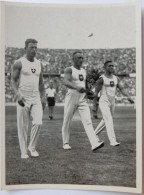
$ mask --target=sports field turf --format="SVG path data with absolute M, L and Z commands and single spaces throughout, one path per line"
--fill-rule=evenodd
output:
M 21 159 L 20 156 L 20 151 L 18 142 L 16 120 L 16 106 L 6 106 L 6 185 L 23 184 L 83 184 L 115 186 L 132 187 L 136 187 L 136 135 L 135 137 L 136 129 L 135 109 L 131 107 L 117 107 L 115 112 L 114 123 L 117 139 L 122 145 L 115 147 L 110 146 L 107 135 L 105 130 L 101 133 L 100 137 L 105 143 L 104 147 L 94 152 L 91 151 L 90 145 L 82 124 L 77 114 L 72 121 L 70 143 L 72 150 L 68 151 L 63 150 L 62 145 L 62 140 L 61 131 L 63 116 L 63 107 L 59 106 L 55 108 L 55 116 L 54 120 L 48 120 L 48 109 L 47 107 L 44 113 L 43 124 L 39 140 L 37 149 L 41 156 L 37 158 Z M 100 120 L 93 119 L 93 124 L 95 128 Z M 101 117 L 100 112 L 98 117 Z

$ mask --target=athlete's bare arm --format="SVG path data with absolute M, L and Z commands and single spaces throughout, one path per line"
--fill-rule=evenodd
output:
M 95 96 L 98 97 L 98 93 L 101 91 L 103 84 L 103 78 L 99 78 L 96 83 L 95 90 Z
M 96 83 L 94 96 L 94 100 L 96 103 L 98 98 L 98 94 L 101 90 L 103 85 L 103 78 L 99 78 Z
M 39 78 L 39 88 L 41 100 L 42 105 L 43 109 L 44 110 L 46 106 L 46 94 L 44 85 L 42 73 L 43 71 L 42 63 L 41 65 L 41 72 Z
M 42 63 L 41 65 L 41 72 L 39 78 L 39 86 L 40 96 L 41 98 L 46 96 L 44 95 L 46 94 L 45 91 L 43 79 L 42 73 L 43 71 Z
M 13 66 L 12 68 L 11 77 L 11 85 L 17 97 L 17 100 L 20 101 L 25 101 L 23 97 L 18 91 L 18 84 L 17 83 L 20 76 L 20 74 L 22 66 L 21 61 L 16 61 Z
M 72 82 L 72 69 L 68 67 L 68 68 L 65 69 L 64 76 L 63 84 L 67 87 L 71 89 L 74 89 L 80 92 L 81 93 L 85 92 L 85 89 L 84 89 L 80 87 L 75 86 Z
M 22 65 L 20 61 L 16 61 L 18 62 L 15 62 L 12 68 L 11 77 L 11 84 L 14 91 L 17 96 L 18 91 L 18 87 L 17 84 L 20 74 L 20 70 L 21 72 Z

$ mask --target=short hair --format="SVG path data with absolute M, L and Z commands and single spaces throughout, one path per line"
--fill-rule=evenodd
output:
M 27 48 L 28 44 L 31 43 L 38 43 L 38 41 L 34 39 L 30 38 L 26 40 L 25 43 L 25 48 Z
M 73 57 L 78 53 L 82 53 L 82 51 L 81 50 L 77 50 L 73 52 Z
M 104 63 L 104 67 L 106 67 L 108 63 L 112 63 L 112 61 L 110 60 L 108 60 Z

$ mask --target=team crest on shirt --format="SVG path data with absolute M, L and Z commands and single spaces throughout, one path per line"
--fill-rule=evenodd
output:
M 114 81 L 110 81 L 110 86 L 113 87 L 114 87 Z
M 31 69 L 32 73 L 35 73 L 36 71 L 36 69 Z
M 79 76 L 79 80 L 82 81 L 84 80 L 83 75 L 81 73 Z

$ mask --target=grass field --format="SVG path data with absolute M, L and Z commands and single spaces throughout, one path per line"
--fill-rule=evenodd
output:
M 16 120 L 16 110 L 15 106 L 6 106 L 6 185 L 23 184 L 75 184 L 100 185 L 113 186 L 136 187 L 136 119 L 135 110 L 131 107 L 117 107 L 115 114 L 114 123 L 117 140 L 122 144 L 118 147 L 110 147 L 107 135 L 105 130 L 101 133 L 100 138 L 105 142 L 105 146 L 93 153 L 81 122 L 77 116 L 77 113 L 72 122 L 70 144 L 73 150 L 67 151 L 62 149 L 62 140 L 61 131 L 63 116 L 63 107 L 59 106 L 55 108 L 55 119 L 50 121 L 48 118 L 48 109 L 46 109 L 44 113 L 43 124 L 39 140 L 37 149 L 41 156 L 37 158 L 30 158 L 24 160 L 20 158 L 20 151 L 18 142 Z M 100 119 L 92 121 L 95 128 L 100 120 Z M 101 117 L 100 112 L 98 117 Z

